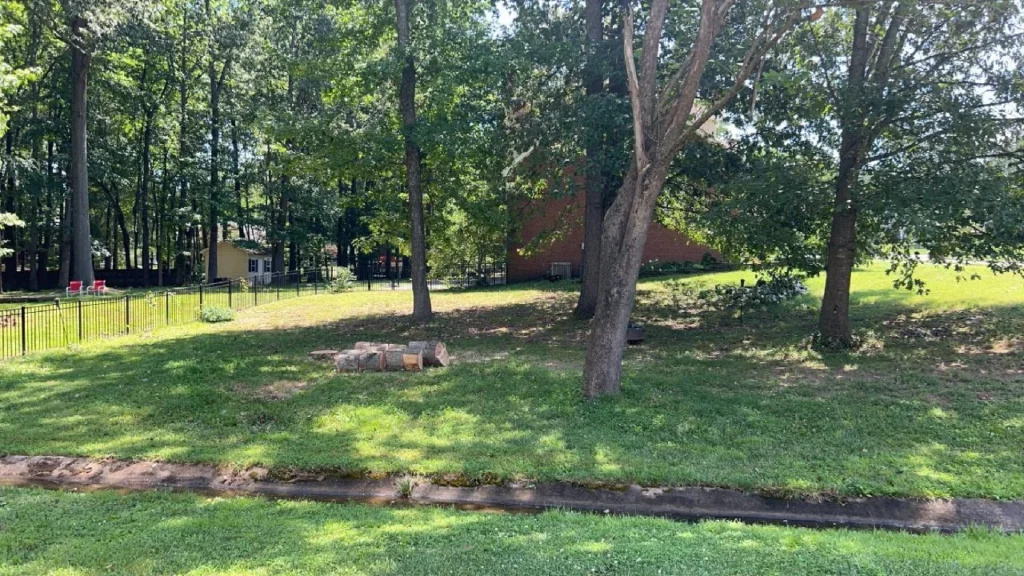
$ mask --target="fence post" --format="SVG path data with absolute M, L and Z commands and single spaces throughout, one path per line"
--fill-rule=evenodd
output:
M 300 294 L 301 284 L 302 274 L 301 269 L 297 272 L 296 281 L 296 295 L 299 296 Z
M 130 333 L 130 296 L 126 294 L 125 297 L 125 332 L 126 334 Z
M 233 281 L 229 280 L 228 287 L 228 308 L 232 308 L 232 289 Z
M 80 298 L 77 303 L 78 323 L 78 330 L 79 342 L 83 341 L 83 322 L 82 301 Z
M 26 306 L 22 305 L 20 312 L 21 329 L 22 351 L 23 356 L 27 354 L 27 342 L 26 319 Z
M 203 303 L 203 286 L 201 283 L 199 286 L 199 303 L 200 309 L 202 309 Z
M 318 268 L 313 271 L 314 277 L 314 294 L 318 294 L 318 284 L 320 269 Z
M 165 324 L 169 326 L 170 325 L 169 302 L 170 291 L 165 291 Z

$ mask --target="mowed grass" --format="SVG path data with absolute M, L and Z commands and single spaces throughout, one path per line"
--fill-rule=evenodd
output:
M 982 280 L 957 282 L 953 273 L 934 267 L 921 268 L 932 292 L 925 296 L 893 290 L 881 266 L 855 273 L 853 317 L 865 345 L 856 352 L 823 355 L 809 348 L 822 281 L 810 281 L 811 294 L 771 310 L 747 312 L 744 316 L 693 311 L 673 283 L 722 283 L 754 278 L 742 272 L 643 281 L 635 316 L 647 325 L 647 343 L 627 352 L 622 395 L 588 402 L 579 394 L 587 324 L 573 319 L 574 285 L 548 283 L 433 295 L 437 320 L 421 327 L 408 321 L 411 296 L 407 291 L 315 296 L 253 309 L 228 325 L 188 325 L 0 364 L 0 453 L 108 456 L 363 474 L 418 473 L 462 483 L 511 479 L 724 486 L 781 494 L 885 495 L 1024 499 L 1024 366 L 1020 334 L 1024 328 L 1024 281 L 979 270 Z M 456 360 L 452 367 L 416 373 L 340 374 L 305 357 L 313 349 L 348 346 L 359 340 L 400 342 L 427 337 L 445 339 Z
M 782 528 L 723 522 L 684 524 L 655 519 L 583 515 L 556 511 L 537 515 L 508 515 L 429 508 L 374 507 L 239 498 L 212 499 L 182 494 L 61 493 L 22 489 L 0 489 L 0 575 L 67 574 L 359 574 L 516 574 L 556 574 L 845 575 L 1020 574 L 1024 569 L 1024 537 L 974 530 L 952 536 Z

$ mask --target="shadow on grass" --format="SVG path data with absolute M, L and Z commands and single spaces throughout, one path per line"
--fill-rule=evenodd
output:
M 349 474 L 415 472 L 466 482 L 519 478 L 605 483 L 704 484 L 792 493 L 1024 497 L 1022 376 L 1012 371 L 1015 353 L 991 361 L 990 371 L 959 378 L 938 371 L 929 363 L 961 345 L 956 335 L 863 353 L 819 357 L 800 349 L 802 319 L 677 329 L 653 326 L 647 344 L 629 352 L 622 396 L 590 403 L 581 398 L 578 366 L 586 324 L 571 318 L 571 296 L 561 295 L 534 303 L 451 310 L 427 326 L 415 326 L 404 318 L 370 315 L 324 324 L 283 329 L 219 331 L 172 338 L 121 341 L 102 348 L 45 355 L 0 367 L 0 452 L 142 458 L 326 470 Z M 359 341 L 402 341 L 426 337 L 443 338 L 461 363 L 420 373 L 335 374 L 330 366 L 307 360 L 307 351 Z M 269 386 L 298 392 L 275 402 L 259 392 Z M 995 328 L 983 337 L 993 341 L 1003 336 Z M 1019 318 L 1014 310 L 986 314 Z
M 705 574 L 819 573 L 876 574 L 1010 573 L 1020 568 L 1019 539 L 985 532 L 952 537 L 863 532 L 817 531 L 741 525 L 721 522 L 684 525 L 653 519 L 604 517 L 553 512 L 534 516 L 465 513 L 442 509 L 347 506 L 248 499 L 205 499 L 187 495 L 160 493 L 125 495 L 110 493 L 76 494 L 23 490 L 0 490 L 0 520 L 11 529 L 0 532 L 0 556 L 3 566 L 20 574 L 39 574 L 70 570 L 76 574 L 285 573 L 320 574 L 644 574 L 675 573 L 682 565 Z

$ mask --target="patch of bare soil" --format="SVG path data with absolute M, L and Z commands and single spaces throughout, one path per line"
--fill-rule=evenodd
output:
M 931 500 L 887 498 L 850 498 L 838 500 L 811 494 L 804 498 L 791 494 L 784 498 L 713 487 L 681 487 L 571 483 L 507 484 L 492 476 L 461 487 L 458 476 L 451 481 L 418 477 L 412 483 L 408 477 L 385 477 L 379 480 L 330 477 L 310 471 L 287 480 L 278 479 L 263 468 L 236 470 L 205 465 L 42 456 L 0 456 L 0 485 L 45 487 L 79 490 L 114 489 L 142 490 L 173 489 L 223 496 L 240 495 L 327 501 L 358 501 L 381 504 L 411 504 L 514 511 L 560 509 L 608 514 L 656 516 L 688 520 L 715 518 L 753 522 L 828 528 L 838 527 L 951 532 L 978 525 L 1009 532 L 1024 531 L 1024 502 L 973 499 Z
M 236 384 L 232 387 L 235 393 L 243 396 L 271 401 L 278 401 L 285 400 L 310 387 L 311 383 L 302 381 L 280 380 L 269 384 L 265 385 L 255 389 L 241 384 Z

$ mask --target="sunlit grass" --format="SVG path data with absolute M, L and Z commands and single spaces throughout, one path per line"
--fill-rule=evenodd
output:
M 622 396 L 588 403 L 579 392 L 587 323 L 572 319 L 573 285 L 545 283 L 432 295 L 438 318 L 428 325 L 411 324 L 409 291 L 325 295 L 260 306 L 223 325 L 190 324 L 0 364 L 0 453 L 58 454 L 324 469 L 348 473 L 420 473 L 471 481 L 516 478 L 589 482 L 718 485 L 780 493 L 1024 498 L 1024 375 L 1019 338 L 1024 325 L 1021 279 L 1003 276 L 956 284 L 951 273 L 931 266 L 922 269 L 932 293 L 922 296 L 895 290 L 879 265 L 855 274 L 854 322 L 866 346 L 850 353 L 822 354 L 809 347 L 821 279 L 810 280 L 811 294 L 771 310 L 751 311 L 744 315 L 696 313 L 671 305 L 671 278 L 643 282 L 636 316 L 647 325 L 647 343 L 627 351 Z M 313 349 L 346 347 L 359 340 L 400 342 L 426 338 L 444 338 L 456 360 L 452 367 L 419 373 L 339 374 L 305 357 Z M 682 282 L 725 283 L 753 274 L 731 273 L 683 277 Z M 268 400 L 265 388 L 297 390 L 290 399 Z
M 67 574 L 396 574 L 407 575 L 430 574 L 690 574 L 867 575 L 1018 574 L 1024 571 L 1024 538 L 975 529 L 955 536 L 801 529 L 744 525 L 730 522 L 682 524 L 656 519 L 615 517 L 553 512 L 536 515 L 509 515 L 430 508 L 391 508 L 250 499 L 213 499 L 181 494 L 66 493 L 0 488 L 0 575 Z

